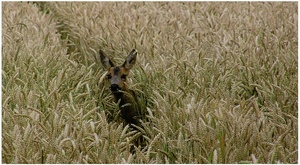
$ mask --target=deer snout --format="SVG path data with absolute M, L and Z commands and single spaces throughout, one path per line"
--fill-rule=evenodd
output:
M 117 93 L 120 91 L 118 90 L 122 90 L 121 89 L 118 84 L 111 84 L 110 89 L 112 93 Z

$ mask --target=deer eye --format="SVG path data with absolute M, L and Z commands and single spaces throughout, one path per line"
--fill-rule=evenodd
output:
M 128 75 L 122 74 L 121 77 L 121 79 L 125 80 L 127 76 Z
M 111 79 L 112 78 L 111 74 L 108 74 L 107 77 L 107 79 Z

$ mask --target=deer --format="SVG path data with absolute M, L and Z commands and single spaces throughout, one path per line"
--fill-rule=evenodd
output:
M 139 130 L 132 126 L 133 123 L 133 125 L 141 127 L 141 120 L 146 117 L 145 116 L 142 112 L 141 114 L 141 108 L 138 102 L 137 97 L 134 91 L 129 89 L 128 88 L 127 76 L 128 76 L 130 71 L 135 64 L 137 56 L 137 52 L 134 48 L 128 55 L 125 59 L 125 62 L 120 66 L 116 66 L 108 56 L 101 50 L 99 52 L 101 62 L 105 69 L 107 69 L 106 79 L 107 79 L 110 85 L 109 88 L 111 93 L 112 93 L 114 100 L 114 102 L 119 104 L 119 108 L 121 115 L 121 117 L 125 120 L 126 124 L 128 124 L 134 129 L 138 131 Z M 141 137 L 138 142 L 143 141 Z

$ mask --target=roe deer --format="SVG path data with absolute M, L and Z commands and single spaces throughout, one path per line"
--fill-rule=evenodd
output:
M 136 127 L 132 127 L 132 123 L 133 124 L 141 128 L 142 128 L 142 124 L 141 124 L 140 120 L 145 119 L 145 113 L 142 113 L 141 108 L 138 102 L 137 97 L 134 92 L 127 87 L 127 77 L 131 68 L 132 68 L 136 61 L 137 52 L 134 48 L 126 58 L 124 63 L 120 66 L 115 66 L 113 62 L 109 59 L 105 53 L 100 49 L 99 53 L 102 65 L 107 69 L 107 78 L 110 83 L 110 90 L 114 97 L 114 101 L 119 104 L 119 109 L 121 113 L 122 118 L 135 130 L 140 131 Z M 140 135 L 134 142 L 136 147 L 141 146 L 143 149 L 145 146 L 145 139 Z M 131 146 L 130 151 L 134 154 L 134 146 Z M 108 116 L 111 114 L 105 114 Z
M 134 92 L 127 87 L 127 77 L 131 68 L 132 68 L 136 61 L 137 52 L 134 48 L 129 54 L 125 60 L 125 62 L 120 66 L 115 66 L 113 62 L 109 59 L 105 53 L 101 50 L 99 52 L 100 57 L 102 65 L 106 68 L 108 72 L 106 76 L 107 76 L 107 78 L 110 83 L 110 90 L 114 97 L 114 102 L 119 103 L 119 107 L 121 114 L 122 118 L 126 121 L 127 124 L 133 124 L 139 126 L 141 126 L 140 119 L 144 118 L 143 117 L 141 113 L 141 109 L 139 104 L 138 103 L 137 98 Z

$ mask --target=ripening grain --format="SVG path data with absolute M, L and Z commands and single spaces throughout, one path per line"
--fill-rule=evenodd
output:
M 14 2 L 2 2 L 2 163 L 184 163 L 298 163 L 298 112 L 297 74 L 298 68 L 298 6 L 297 2 L 270 2 L 266 3 L 252 2 L 115 2 L 42 2 L 36 3 Z M 133 156 L 130 151 L 130 144 L 140 134 L 119 122 L 108 123 L 103 112 L 109 110 L 118 112 L 118 105 L 112 102 L 112 98 L 105 81 L 105 71 L 101 65 L 97 53 L 101 48 L 118 64 L 122 63 L 125 57 L 134 47 L 138 52 L 136 65 L 131 70 L 129 87 L 139 93 L 139 100 L 145 110 L 149 111 L 149 122 L 145 122 L 143 133 L 148 145 L 145 149 L 137 150 Z

